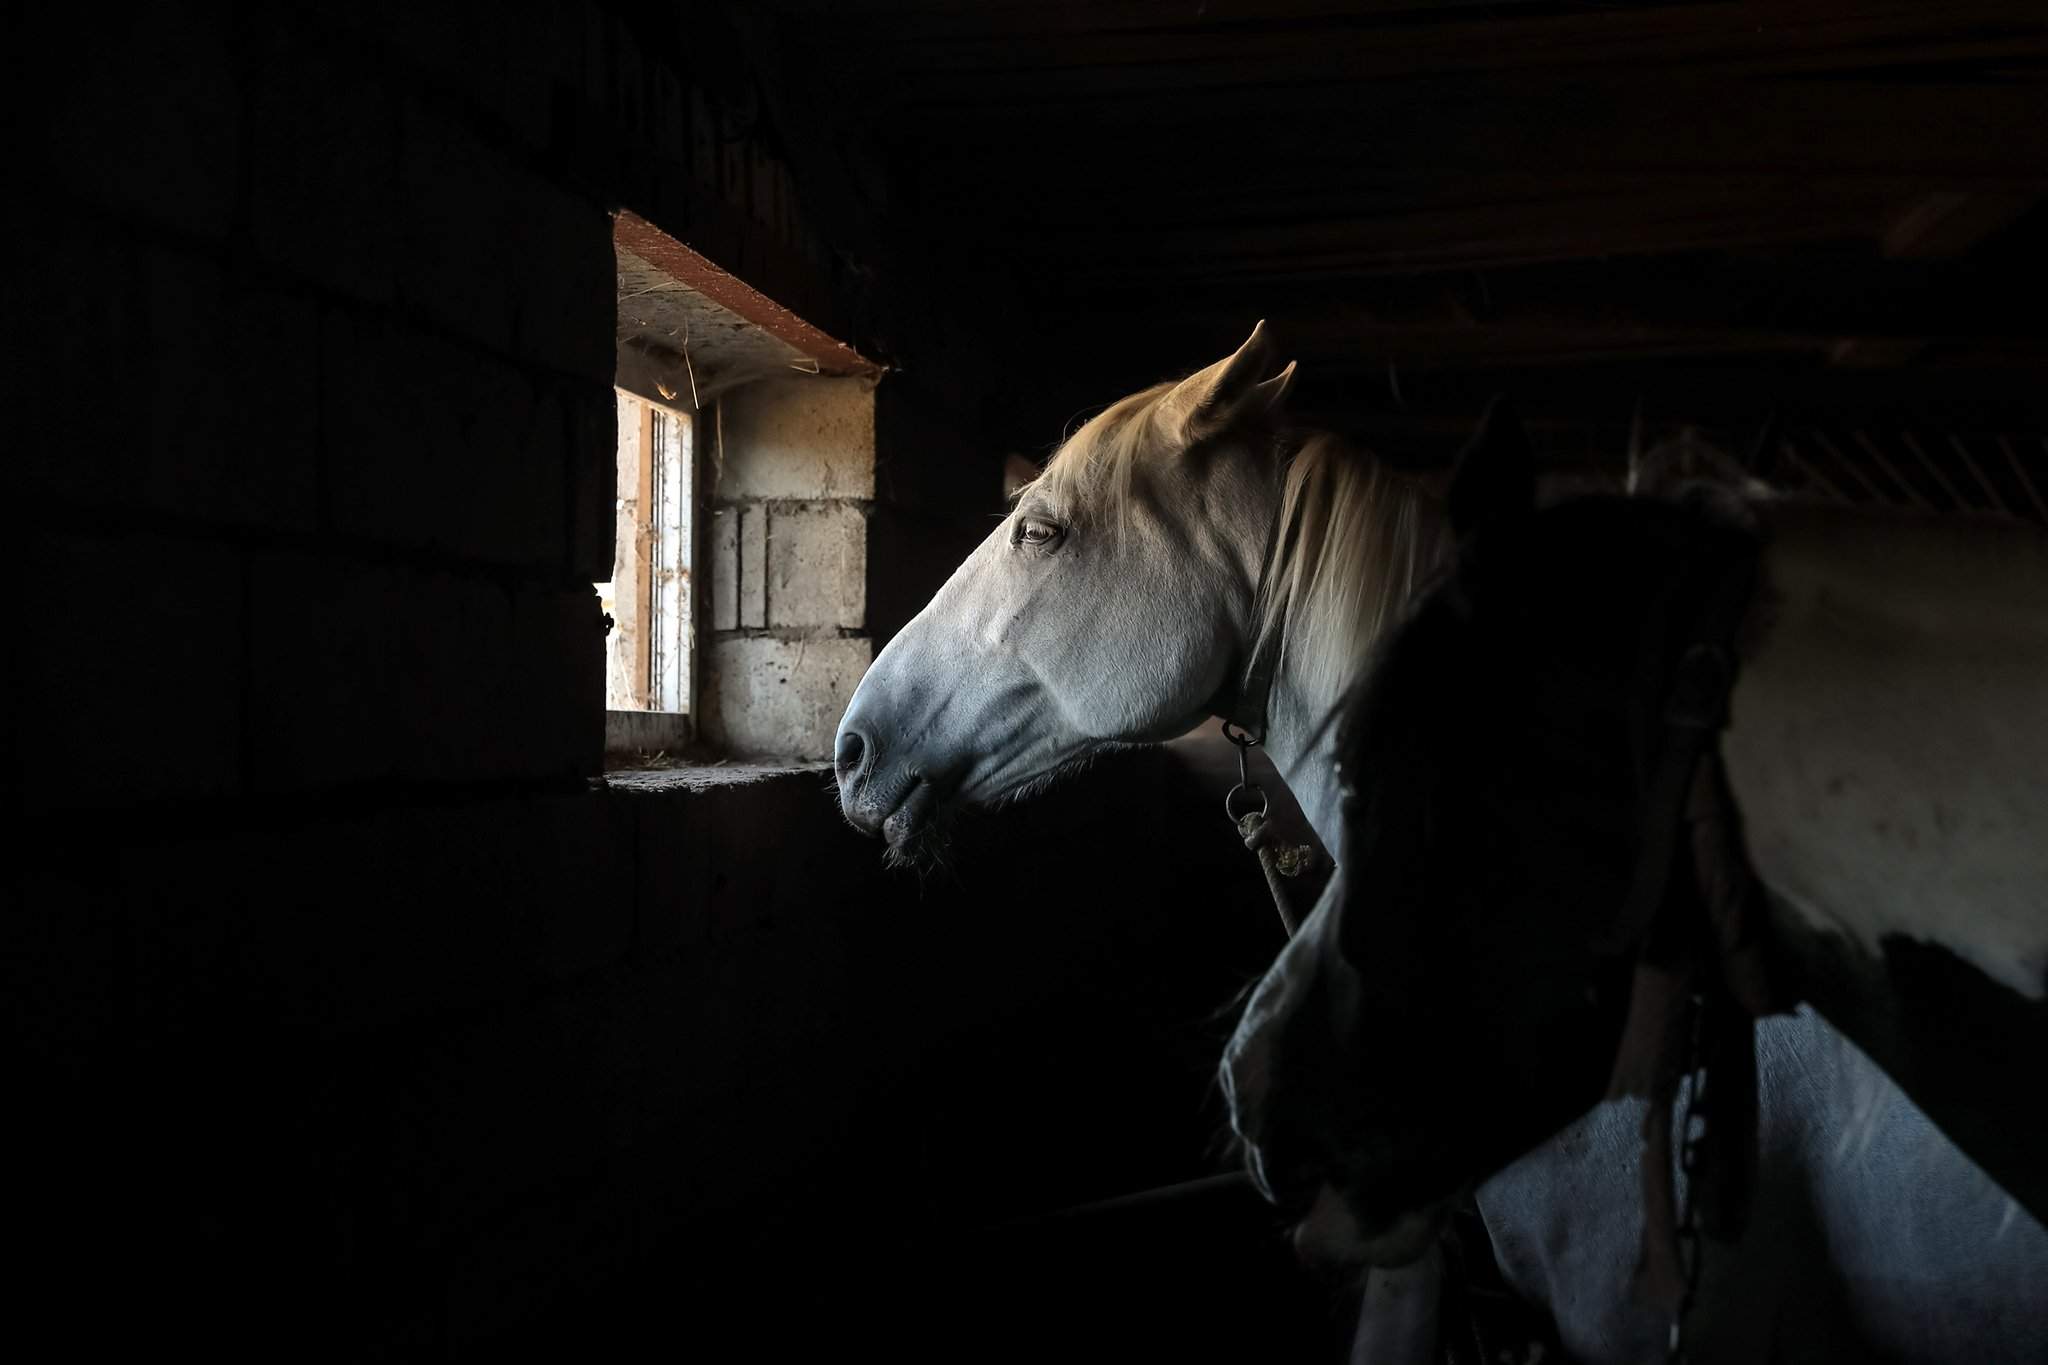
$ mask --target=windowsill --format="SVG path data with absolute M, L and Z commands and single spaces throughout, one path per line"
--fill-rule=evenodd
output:
M 823 761 L 757 758 L 741 760 L 722 760 L 652 768 L 606 771 L 604 781 L 609 790 L 621 793 L 699 792 L 747 785 L 795 775 L 814 776 L 831 772 L 831 763 Z
M 607 709 L 605 722 L 605 769 L 627 771 L 645 768 L 673 766 L 690 762 L 687 757 L 695 742 L 694 722 L 689 713 Z

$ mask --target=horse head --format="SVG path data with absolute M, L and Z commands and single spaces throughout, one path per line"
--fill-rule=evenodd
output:
M 1084 425 L 1016 495 L 1012 509 L 919 614 L 887 644 L 858 686 L 838 729 L 835 756 L 841 810 L 858 829 L 885 837 L 894 856 L 910 859 L 950 807 L 994 805 L 1038 787 L 1108 747 L 1174 738 L 1198 724 L 1232 688 L 1231 664 L 1246 657 L 1260 563 L 1276 503 L 1277 423 L 1295 366 L 1277 367 L 1262 323 L 1236 352 L 1177 383 L 1162 384 L 1119 401 Z

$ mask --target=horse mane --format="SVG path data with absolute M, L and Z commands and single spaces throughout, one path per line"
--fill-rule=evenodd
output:
M 1280 515 L 1264 564 L 1247 666 L 1270 649 L 1277 649 L 1276 667 L 1288 670 L 1307 696 L 1335 700 L 1346 691 L 1367 651 L 1449 549 L 1449 533 L 1438 501 L 1415 479 L 1328 431 L 1270 433 L 1282 462 Z M 1166 439 L 1154 417 L 1178 381 L 1168 380 L 1126 396 L 1090 418 L 1064 442 L 1035 483 L 1074 508 L 1089 508 L 1123 530 L 1135 498 L 1139 467 L 1162 454 Z M 1637 454 L 1620 489 L 1636 496 L 1674 496 L 1688 488 L 1716 488 L 1730 502 L 1769 497 L 1775 491 L 1744 469 L 1739 461 L 1688 427 Z
M 1278 528 L 1265 565 L 1253 656 L 1273 645 L 1309 696 L 1335 699 L 1356 672 L 1366 651 L 1414 593 L 1448 548 L 1448 528 L 1439 505 L 1417 481 L 1327 432 L 1314 432 L 1301 442 L 1285 465 Z
M 1281 505 L 1276 529 L 1265 556 L 1247 666 L 1269 648 L 1278 648 L 1277 666 L 1290 669 L 1310 697 L 1336 698 L 1369 647 L 1439 559 L 1449 541 L 1441 509 L 1419 482 L 1327 431 L 1271 434 L 1281 467 Z M 1035 482 L 1068 505 L 1088 508 L 1123 528 L 1136 494 L 1138 468 L 1160 454 L 1164 441 L 1153 415 L 1177 384 L 1169 380 L 1123 398 L 1094 416 L 1067 439 Z

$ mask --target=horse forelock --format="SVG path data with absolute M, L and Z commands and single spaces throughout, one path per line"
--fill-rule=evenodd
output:
M 1152 418 L 1176 382 L 1165 381 L 1116 401 L 1088 420 L 1062 443 L 1039 477 L 1018 494 L 1020 498 L 1034 488 L 1047 492 L 1073 514 L 1095 518 L 1122 531 L 1136 494 L 1138 467 L 1163 444 Z
M 1270 647 L 1307 696 L 1333 700 L 1353 675 L 1364 653 L 1440 559 L 1448 541 L 1441 510 L 1415 480 L 1328 432 L 1312 431 L 1291 440 L 1270 431 L 1244 442 L 1247 454 L 1274 461 L 1281 506 L 1261 567 L 1261 584 L 1246 667 Z M 1123 531 L 1149 484 L 1138 476 L 1146 465 L 1185 455 L 1156 417 L 1177 384 L 1169 380 L 1123 398 L 1094 416 L 1063 443 L 1031 488 L 1042 490 L 1073 515 Z

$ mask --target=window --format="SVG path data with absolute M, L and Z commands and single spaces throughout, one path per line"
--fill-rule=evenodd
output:
M 811 761 L 829 757 L 836 720 L 873 653 L 866 627 L 867 517 L 875 495 L 876 365 L 628 210 L 613 218 L 617 298 L 615 560 L 610 580 L 596 586 L 611 624 L 605 639 L 606 761 L 608 768 L 663 767 L 704 754 Z
M 616 557 L 611 581 L 596 585 L 611 624 L 607 635 L 606 702 L 608 710 L 686 715 L 691 711 L 691 548 L 694 422 L 687 412 L 661 406 L 619 389 L 617 423 Z

